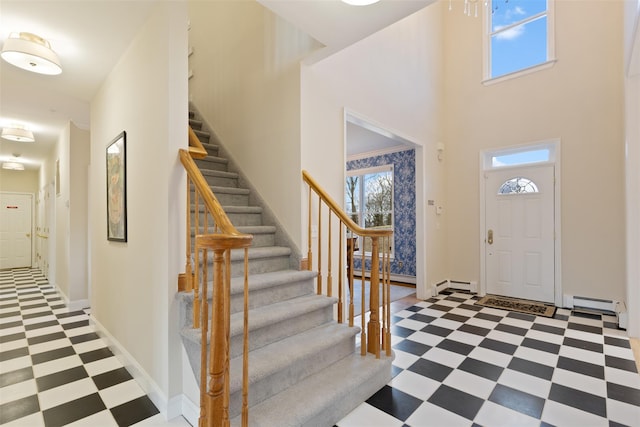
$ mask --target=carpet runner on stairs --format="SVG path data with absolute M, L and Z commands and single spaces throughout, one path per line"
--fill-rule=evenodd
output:
M 222 156 L 220 146 L 210 142 L 211 134 L 194 111 L 190 115 L 190 123 L 210 156 L 196 162 L 231 221 L 239 231 L 255 235 L 249 254 L 250 309 L 249 314 L 249 414 L 251 426 L 331 426 L 386 384 L 391 378 L 391 357 L 361 356 L 356 344 L 359 328 L 351 328 L 334 320 L 334 306 L 338 299 L 315 294 L 314 287 L 315 272 L 297 270 L 297 249 L 279 244 L 283 239 L 278 224 L 265 224 L 265 207 L 251 202 L 259 199 L 252 189 L 240 188 L 240 176 L 230 165 L 230 160 Z M 230 415 L 233 425 L 240 425 L 242 347 L 243 251 L 232 252 L 231 319 Z M 181 292 L 180 297 L 182 338 L 197 382 L 200 374 L 200 330 L 192 327 L 193 295 Z M 197 214 L 192 207 L 192 217 Z

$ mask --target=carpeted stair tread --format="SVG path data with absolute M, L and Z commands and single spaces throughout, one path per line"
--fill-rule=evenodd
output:
M 319 372 L 308 377 L 296 384 L 260 403 L 249 408 L 249 424 L 253 427 L 292 427 L 296 426 L 315 427 L 327 427 L 333 425 L 359 404 L 371 396 L 390 380 L 391 363 L 393 358 L 381 355 L 381 359 L 376 359 L 374 355 L 368 354 L 364 357 L 359 354 L 359 348 L 355 352 Z M 241 426 L 241 415 L 231 420 L 231 426 Z
M 303 281 L 315 278 L 318 274 L 315 272 L 304 270 L 299 271 L 295 270 L 283 270 L 251 275 L 249 282 L 249 291 L 261 290 Z M 244 292 L 244 277 L 231 277 L 230 291 L 231 295 L 240 294 Z M 193 292 L 180 292 L 177 297 L 182 301 L 188 301 L 193 300 Z M 209 301 L 211 300 L 212 290 L 212 283 L 210 280 L 207 293 Z
M 248 251 L 249 261 L 254 260 L 266 258 L 280 257 L 285 256 L 289 256 L 291 252 L 291 249 L 287 247 L 272 246 L 270 247 L 250 247 Z M 231 262 L 244 260 L 244 249 L 235 249 L 231 251 Z
M 313 328 L 301 333 L 283 339 L 274 343 L 249 352 L 249 371 L 250 383 L 254 383 L 269 377 L 275 373 L 286 369 L 300 360 L 311 358 L 325 350 L 336 347 L 342 340 L 353 340 L 356 334 L 360 332 L 360 328 L 350 328 L 345 325 L 332 322 Z M 242 355 L 230 360 L 230 393 L 232 394 L 241 389 L 242 385 Z
M 237 231 L 243 234 L 253 234 L 251 235 L 260 234 L 271 234 L 276 232 L 276 226 L 257 225 L 259 226 L 239 226 L 235 227 Z M 191 235 L 194 236 L 195 234 L 196 228 L 192 226 L 191 231 Z
M 249 332 L 290 319 L 293 319 L 298 316 L 333 305 L 337 302 L 336 298 L 312 294 L 299 297 L 254 309 L 249 311 Z M 230 334 L 231 337 L 243 334 L 243 312 L 239 312 L 231 315 Z
M 245 188 L 229 187 L 215 186 L 210 186 L 214 194 L 214 195 L 221 194 L 247 195 L 251 194 L 250 193 L 250 190 Z
M 201 171 L 204 176 L 220 177 L 234 179 L 238 178 L 238 174 L 234 172 L 230 172 L 213 170 L 205 170 L 201 170 Z
M 252 214 L 257 214 L 262 213 L 262 207 L 258 206 L 223 206 L 223 210 L 227 213 Z

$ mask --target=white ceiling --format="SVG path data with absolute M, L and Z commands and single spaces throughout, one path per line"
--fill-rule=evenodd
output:
M 61 131 L 69 121 L 81 128 L 89 129 L 89 104 L 101 84 L 150 14 L 157 0 L 0 0 L 0 43 L 4 42 L 10 32 L 31 32 L 49 40 L 61 60 L 63 71 L 59 76 L 40 75 L 24 71 L 0 60 L 0 127 L 16 123 L 25 125 L 34 132 L 36 143 L 16 143 L 0 138 L 0 163 L 18 153 L 27 167 L 36 168 L 43 162 L 56 142 Z M 360 40 L 435 1 L 431 0 L 383 0 L 371 6 L 360 7 L 347 5 L 338 0 L 258 0 L 264 5 L 312 36 L 326 46 L 314 60 L 324 57 Z
M 19 69 L 0 60 L 0 127 L 16 123 L 25 125 L 32 130 L 36 139 L 36 143 L 16 143 L 0 138 L 0 162 L 16 153 L 30 168 L 37 168 L 46 157 L 57 140 L 61 130 L 70 121 L 81 128 L 89 129 L 89 103 L 104 80 L 149 15 L 155 0 L 131 1 L 13 0 L 0 0 L 0 38 L 3 44 L 10 32 L 31 32 L 49 40 L 53 49 L 58 54 L 64 71 L 58 76 L 39 75 Z

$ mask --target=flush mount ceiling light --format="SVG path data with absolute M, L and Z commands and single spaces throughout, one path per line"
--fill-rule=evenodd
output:
M 2 129 L 1 137 L 8 140 L 19 142 L 34 142 L 35 140 L 33 134 L 30 130 L 24 128 L 18 127 L 6 127 Z
M 51 75 L 56 75 L 62 72 L 61 64 L 57 55 L 51 48 L 50 43 L 46 40 L 34 34 L 26 32 L 11 33 L 4 43 L 2 50 L 1 57 L 9 63 L 22 69 L 42 74 Z
M 4 162 L 2 166 L 3 169 L 12 170 L 22 171 L 24 170 L 24 166 L 22 163 L 16 162 Z
M 341 0 L 345 3 L 350 5 L 359 6 L 364 6 L 373 4 L 378 2 L 380 0 Z

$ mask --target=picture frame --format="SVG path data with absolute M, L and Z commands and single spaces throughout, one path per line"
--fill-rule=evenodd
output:
M 126 131 L 122 131 L 119 135 L 114 138 L 106 147 L 106 170 L 107 212 L 107 239 L 110 241 L 127 242 L 127 201 L 126 168 Z

